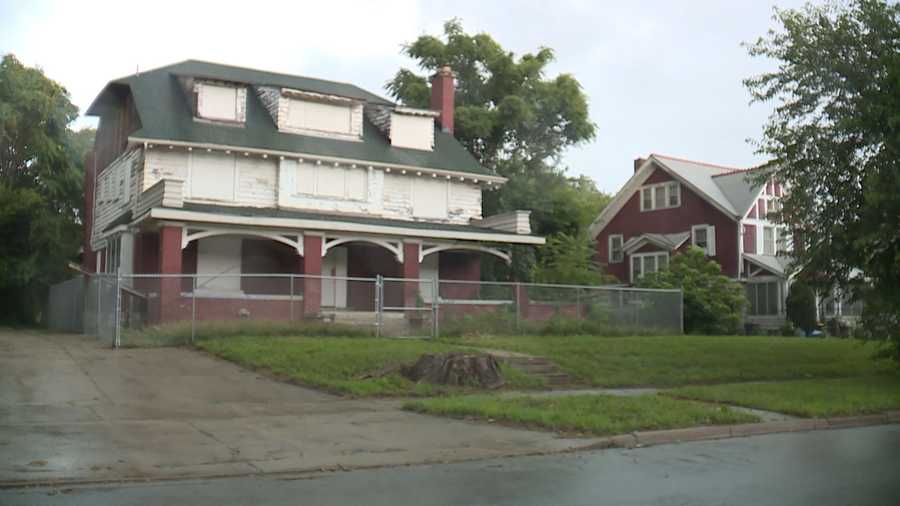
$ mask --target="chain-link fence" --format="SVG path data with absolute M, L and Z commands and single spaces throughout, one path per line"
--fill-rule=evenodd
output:
M 92 275 L 55 286 L 49 303 L 61 305 L 52 311 L 61 315 L 71 315 L 78 280 L 83 294 L 82 329 L 115 346 L 145 346 L 183 344 L 202 338 L 244 334 L 263 335 L 328 335 L 436 338 L 441 336 L 546 334 L 551 335 L 608 335 L 673 334 L 682 333 L 682 294 L 680 290 L 654 290 L 609 286 L 590 286 L 378 277 L 373 278 L 284 274 L 225 274 L 143 275 Z

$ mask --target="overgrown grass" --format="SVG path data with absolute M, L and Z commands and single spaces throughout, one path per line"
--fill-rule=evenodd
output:
M 555 337 L 514 336 L 510 337 L 470 337 L 446 339 L 452 343 L 490 349 L 505 349 L 549 358 L 583 384 L 608 387 L 629 386 L 676 386 L 692 384 L 858 376 L 882 372 L 892 367 L 887 361 L 874 361 L 871 357 L 877 348 L 871 344 L 853 340 L 734 336 L 677 336 L 633 337 L 563 336 Z
M 386 367 L 413 362 L 423 353 L 438 353 L 462 350 L 457 346 L 441 342 L 407 339 L 345 338 L 329 337 L 278 337 L 238 336 L 228 338 L 199 340 L 195 343 L 198 347 L 225 359 L 253 369 L 261 369 L 306 385 L 344 394 L 363 396 L 415 395 L 422 396 L 464 391 L 462 389 L 412 382 L 395 373 L 380 378 L 358 379 L 360 375 L 381 370 Z M 541 386 L 540 381 L 508 367 L 503 367 L 504 377 L 511 388 L 531 388 Z
M 847 415 L 871 414 L 900 409 L 900 376 L 893 374 L 822 380 L 803 380 L 772 383 L 750 384 L 731 384 L 707 386 L 685 387 L 667 391 L 665 395 L 739 405 L 807 417 L 821 417 Z
M 747 423 L 759 421 L 758 417 L 724 408 L 688 401 L 682 401 L 654 395 L 627 397 L 600 395 L 583 395 L 552 397 L 521 397 L 503 398 L 496 396 L 458 396 L 411 401 L 405 404 L 404 409 L 431 414 L 456 417 L 468 417 L 560 431 L 599 435 L 615 435 L 640 430 L 670 429 L 704 425 Z
M 446 317 L 441 321 L 441 337 L 464 338 L 515 334 L 525 336 L 557 336 L 588 335 L 619 336 L 647 336 L 665 333 L 665 329 L 611 322 L 608 318 L 576 318 L 558 315 L 543 321 L 536 321 L 516 318 L 514 311 L 500 310 L 496 311 Z
M 373 329 L 368 327 L 311 321 L 230 320 L 232 321 L 198 321 L 194 323 L 194 341 L 225 337 L 246 336 L 272 337 L 277 336 L 307 336 L 368 337 L 373 335 Z M 184 321 L 157 325 L 149 325 L 139 329 L 125 329 L 122 335 L 121 341 L 122 347 L 149 347 L 185 345 L 191 342 L 192 325 L 190 321 Z

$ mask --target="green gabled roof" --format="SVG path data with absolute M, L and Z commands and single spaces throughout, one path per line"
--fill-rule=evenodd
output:
M 362 141 L 347 141 L 279 132 L 273 120 L 259 99 L 253 87 L 270 85 L 358 99 L 370 104 L 393 105 L 390 101 L 350 84 L 190 60 L 111 81 L 86 113 L 98 115 L 98 106 L 115 87 L 128 87 L 133 96 L 141 126 L 131 137 L 150 140 L 220 145 L 322 156 L 479 174 L 490 174 L 453 136 L 435 128 L 435 150 L 429 151 L 393 147 L 385 136 L 364 117 Z M 189 104 L 176 78 L 188 76 L 249 84 L 245 125 L 241 127 L 195 121 Z

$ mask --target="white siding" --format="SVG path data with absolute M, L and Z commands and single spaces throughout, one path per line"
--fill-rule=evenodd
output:
M 429 116 L 418 116 L 403 114 L 399 114 L 395 112 L 391 114 L 390 131 L 390 135 L 392 146 L 398 147 L 432 151 L 434 146 L 434 119 Z
M 136 202 L 142 187 L 142 150 L 138 148 L 125 153 L 115 160 L 98 175 L 95 182 L 95 195 L 91 247 L 96 250 L 102 247 L 102 231 L 113 221 L 127 211 L 132 209 Z
M 448 214 L 450 220 L 466 223 L 472 219 L 482 219 L 482 194 L 481 189 L 478 185 L 452 181 L 450 184 L 450 193 Z
M 143 184 L 145 191 L 163 178 L 173 178 L 185 181 L 185 199 L 212 201 L 237 205 L 263 207 L 276 205 L 277 200 L 278 178 L 277 160 L 270 158 L 264 159 L 256 155 L 248 156 L 229 154 L 218 151 L 195 150 L 191 151 L 156 148 L 147 151 Z
M 385 216 L 412 218 L 412 177 L 391 173 L 384 176 L 384 191 L 383 196 Z
M 238 184 L 236 201 L 241 204 L 260 207 L 273 206 L 277 203 L 277 162 L 273 159 L 264 159 L 257 157 L 237 157 Z
M 187 181 L 188 177 L 188 157 L 186 152 L 182 150 L 150 149 L 145 152 L 143 188 L 145 190 L 151 187 L 161 179 L 166 178 L 172 178 Z

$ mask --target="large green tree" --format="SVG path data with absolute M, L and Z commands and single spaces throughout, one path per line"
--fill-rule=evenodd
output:
M 609 200 L 608 196 L 598 191 L 593 181 L 586 177 L 570 178 L 560 164 L 561 158 L 567 148 L 586 142 L 594 138 L 596 127 L 589 118 L 587 100 L 578 81 L 568 73 L 548 78 L 546 68 L 554 59 L 553 50 L 546 48 L 519 56 L 505 49 L 490 36 L 483 33 L 472 35 L 465 32 L 460 22 L 454 19 L 445 23 L 443 38 L 425 34 L 403 48 L 403 52 L 417 63 L 422 74 L 402 68 L 387 85 L 389 93 L 409 106 L 428 108 L 430 100 L 429 76 L 443 66 L 449 65 L 455 73 L 457 84 L 454 134 L 482 164 L 496 174 L 509 178 L 509 182 L 499 190 L 485 193 L 483 208 L 486 215 L 516 209 L 531 209 L 535 233 L 545 235 L 566 234 L 579 237 Z M 531 265 L 526 260 L 516 269 L 518 277 L 524 277 Z M 527 252 L 517 252 L 518 256 L 528 258 Z M 552 254 L 549 250 L 538 254 Z
M 68 127 L 77 116 L 77 108 L 71 103 L 67 92 L 62 86 L 46 77 L 41 70 L 25 66 L 12 55 L 5 55 L 0 64 L 0 236 L 3 240 L 0 244 L 0 321 L 16 323 L 34 323 L 39 319 L 49 285 L 66 277 L 66 262 L 76 257 L 81 238 L 80 221 L 82 203 L 83 157 L 88 145 L 92 143 L 93 132 L 89 130 L 75 134 Z
M 775 60 L 775 69 L 744 81 L 755 101 L 776 103 L 759 144 L 760 151 L 772 157 L 775 177 L 789 184 L 790 191 L 784 199 L 784 218 L 796 229 L 795 246 L 798 262 L 808 277 L 826 286 L 855 287 L 854 278 L 864 278 L 866 310 L 864 321 L 874 335 L 887 336 L 895 342 L 894 357 L 900 360 L 900 173 L 900 4 L 874 0 L 855 0 L 774 12 L 778 27 L 748 46 L 751 55 Z

